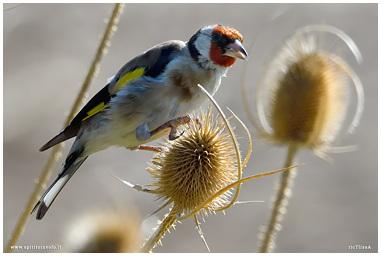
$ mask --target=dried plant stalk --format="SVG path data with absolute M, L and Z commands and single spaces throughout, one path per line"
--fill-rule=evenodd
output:
M 22 3 L 18 4 L 17 4 L 8 8 L 4 9 L 3 12 L 9 11 L 18 7 L 22 5 Z
M 363 109 L 363 96 L 361 83 L 357 76 L 340 57 L 333 53 L 331 48 L 327 50 L 322 45 L 320 34 L 316 36 L 316 32 L 325 32 L 330 33 L 339 38 L 346 44 L 360 63 L 361 61 L 361 54 L 352 40 L 342 31 L 334 27 L 322 25 L 314 25 L 299 29 L 279 46 L 276 52 L 265 67 L 258 84 L 256 99 L 258 124 L 249 108 L 247 92 L 244 96 L 245 106 L 250 118 L 261 137 L 274 144 L 288 146 L 288 153 L 285 168 L 291 166 L 298 149 L 305 148 L 311 150 L 320 157 L 327 159 L 326 153 L 333 150 L 332 146 L 342 131 L 342 126 L 347 114 L 349 102 L 349 90 L 348 81 L 352 79 L 357 95 L 357 108 L 351 124 L 347 131 L 352 132 L 357 125 Z M 272 213 L 260 250 L 262 252 L 271 252 L 275 247 L 275 240 L 276 232 L 285 209 L 285 203 L 291 192 L 292 177 L 296 175 L 296 170 L 290 170 L 283 173 Z M 245 92 L 246 80 L 242 85 Z
M 161 244 L 160 240 L 165 234 L 169 229 L 169 228 L 173 226 L 177 219 L 176 216 L 176 209 L 172 208 L 172 209 L 168 215 L 166 215 L 164 219 L 156 229 L 154 233 L 144 245 L 140 251 L 142 253 L 147 253 L 152 252 L 152 249 L 159 243 Z
M 85 93 L 90 85 L 92 79 L 99 69 L 101 58 L 106 52 L 106 50 L 108 43 L 116 29 L 116 25 L 123 10 L 124 4 L 115 4 L 111 17 L 98 49 L 95 57 L 89 70 L 86 78 L 67 118 L 64 124 L 64 128 L 68 125 L 78 111 Z M 16 226 L 9 242 L 4 252 L 12 252 L 13 250 L 10 246 L 14 246 L 23 232 L 31 211 L 43 188 L 51 175 L 52 169 L 55 163 L 59 159 L 63 146 L 63 142 L 54 147 L 50 155 L 42 173 L 28 202 Z
M 280 185 L 277 196 L 275 200 L 271 216 L 262 244 L 260 251 L 261 253 L 270 252 L 274 249 L 275 245 L 275 240 L 276 236 L 277 226 L 280 225 L 281 220 L 286 208 L 285 206 L 289 197 L 291 196 L 290 194 L 292 187 L 293 180 L 296 175 L 296 168 L 290 168 L 292 165 L 295 159 L 297 151 L 297 144 L 293 143 L 289 145 L 287 157 L 285 165 L 284 165 L 287 170 L 283 172 L 281 178 Z

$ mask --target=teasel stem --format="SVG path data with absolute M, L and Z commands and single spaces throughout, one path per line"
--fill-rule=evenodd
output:
M 9 11 L 18 7 L 22 5 L 22 3 L 18 3 L 20 4 L 17 4 L 8 8 L 4 9 L 3 12 Z
M 196 214 L 203 208 L 210 203 L 217 197 L 221 195 L 231 189 L 245 182 L 250 180 L 267 176 L 281 172 L 288 171 L 289 168 L 290 170 L 290 167 L 286 167 L 288 168 L 284 168 L 255 175 L 243 178 L 232 183 L 217 192 L 206 200 L 196 208 L 189 213 L 185 215 L 176 216 L 178 221 L 182 221 L 186 219 L 191 217 Z M 304 164 L 297 164 L 299 165 L 291 166 L 291 168 L 295 168 Z
M 64 143 L 60 143 L 53 148 L 46 164 L 28 201 L 17 223 L 10 240 L 5 249 L 6 254 L 14 250 L 11 246 L 15 246 L 19 238 L 24 231 L 27 222 L 34 205 L 51 174 L 52 173 L 52 169 L 55 163 L 60 157 Z M 106 52 L 108 43 L 116 29 L 116 25 L 123 10 L 124 4 L 115 4 L 111 17 L 98 49 L 95 57 L 89 70 L 86 78 L 68 116 L 67 117 L 64 123 L 64 128 L 68 125 L 78 111 L 85 94 L 94 76 L 99 69 L 101 58 Z
M 242 179 L 242 170 L 245 166 L 250 157 L 252 149 L 250 132 L 248 130 L 241 120 L 229 109 L 234 116 L 239 121 L 246 131 L 249 137 L 249 148 L 248 153 L 245 160 L 243 164 L 241 164 L 241 157 L 239 151 L 238 143 L 235 135 L 232 131 L 232 129 L 225 115 L 217 103 L 214 99 L 202 86 L 203 85 L 198 84 L 198 86 L 207 96 L 216 108 L 220 114 L 223 119 L 232 139 L 236 153 L 237 158 L 238 176 L 238 180 Z M 238 183 L 235 195 L 234 196 L 230 203 L 218 209 L 215 210 L 218 211 L 223 211 L 232 206 L 237 199 L 238 196 L 240 191 L 241 185 L 241 183 Z
M 161 244 L 160 240 L 174 223 L 175 223 L 177 219 L 176 215 L 176 211 L 174 207 L 173 207 L 170 212 L 163 220 L 148 240 L 143 246 L 140 251 L 140 253 L 150 253 L 157 243 Z
M 269 223 L 267 227 L 266 232 L 260 250 L 261 253 L 267 253 L 272 252 L 275 247 L 275 242 L 277 230 L 277 226 L 280 225 L 281 219 L 285 212 L 287 200 L 291 195 L 292 186 L 293 180 L 296 175 L 296 167 L 291 167 L 295 159 L 298 148 L 297 143 L 290 142 L 288 149 L 287 158 L 284 167 L 288 169 L 282 173 L 279 189 L 275 200 Z
M 197 215 L 195 215 L 193 216 L 195 221 L 196 227 L 197 231 L 198 230 L 200 237 L 203 241 L 209 253 L 210 251 L 210 250 L 205 238 L 200 226 L 200 224 L 197 218 Z

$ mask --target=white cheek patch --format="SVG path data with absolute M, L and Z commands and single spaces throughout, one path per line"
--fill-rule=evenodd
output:
M 197 39 L 196 38 L 195 46 L 201 55 L 200 58 L 201 56 L 203 60 L 209 60 L 209 52 L 211 45 L 211 41 L 212 33 L 216 25 L 209 25 L 211 26 L 207 26 L 201 29 L 200 33 Z
M 64 175 L 66 176 L 61 177 L 51 189 L 46 195 L 43 200 L 46 206 L 49 207 L 53 200 L 65 184 L 68 180 L 69 179 L 69 175 Z
M 212 61 L 211 62 L 210 55 L 211 41 L 210 38 L 212 37 L 204 34 L 202 34 L 196 39 L 195 46 L 196 48 L 200 54 L 199 57 L 199 62 L 204 68 L 209 69 L 215 69 L 219 67 Z
M 196 39 L 195 46 L 201 55 L 199 58 L 202 58 L 203 61 L 210 60 L 209 55 L 211 44 L 210 35 L 200 34 L 200 36 Z

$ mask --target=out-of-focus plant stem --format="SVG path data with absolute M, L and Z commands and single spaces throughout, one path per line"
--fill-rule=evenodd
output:
M 281 177 L 280 186 L 275 200 L 273 209 L 269 223 L 267 227 L 266 231 L 260 250 L 261 253 L 271 252 L 275 247 L 276 232 L 278 232 L 277 225 L 279 225 L 286 206 L 286 202 L 290 196 L 292 185 L 293 178 L 296 173 L 296 168 L 290 168 L 294 162 L 296 154 L 298 150 L 296 143 L 290 143 L 288 150 L 286 162 L 283 168 L 289 168 L 289 170 L 283 172 Z
M 109 44 L 108 42 L 116 30 L 116 25 L 123 10 L 124 4 L 115 4 L 113 11 L 109 20 L 108 25 L 98 49 L 95 57 L 92 63 L 85 80 L 68 116 L 67 117 L 64 123 L 64 128 L 68 125 L 78 111 L 80 107 L 85 94 L 88 89 L 93 78 L 99 70 L 102 56 L 106 53 L 106 49 Z M 34 205 L 52 172 L 52 169 L 55 163 L 60 157 L 63 146 L 62 142 L 53 148 L 43 171 L 37 182 L 34 190 L 16 226 L 9 242 L 5 250 L 6 254 L 14 251 L 10 246 L 15 246 L 24 229 Z

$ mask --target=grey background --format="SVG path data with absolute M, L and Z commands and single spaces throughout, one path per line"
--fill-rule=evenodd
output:
M 343 53 L 362 81 L 365 93 L 365 109 L 360 125 L 354 134 L 344 138 L 339 145 L 359 145 L 359 151 L 330 155 L 334 163 L 329 163 L 306 151 L 299 152 L 297 162 L 305 164 L 298 172 L 289 206 L 278 237 L 276 252 L 378 252 L 377 235 L 377 87 L 377 4 L 127 4 L 108 53 L 103 60 L 101 68 L 88 93 L 88 99 L 104 86 L 107 78 L 113 76 L 124 63 L 139 53 L 158 43 L 172 39 L 186 40 L 202 26 L 219 23 L 236 28 L 245 37 L 244 46 L 249 50 L 254 38 L 270 16 L 281 9 L 289 11 L 262 30 L 250 55 L 250 73 L 248 77 L 252 93 L 261 66 L 274 47 L 286 36 L 301 26 L 322 23 L 338 27 L 354 39 L 363 54 L 364 62 L 360 66 L 344 48 Z M 5 246 L 20 214 L 34 188 L 34 180 L 39 176 L 51 152 L 39 153 L 38 148 L 61 130 L 63 122 L 84 79 L 105 27 L 104 19 L 112 12 L 113 4 L 25 4 L 3 14 L 4 92 L 4 111 L 3 242 Z M 17 245 L 63 245 L 64 231 L 73 218 L 92 209 L 112 206 L 118 202 L 136 204 L 143 217 L 157 209 L 159 205 L 152 195 L 137 192 L 124 186 L 108 174 L 113 174 L 133 183 L 150 184 L 152 179 L 145 169 L 152 155 L 148 152 L 134 152 L 121 148 L 111 148 L 90 157 L 61 193 L 48 213 L 42 221 L 36 221 L 32 215 Z M 227 210 L 225 216 L 221 212 L 207 217 L 202 229 L 212 252 L 257 252 L 258 226 L 268 223 L 269 207 L 274 186 L 280 178 L 278 174 L 245 183 L 238 200 L 265 200 L 265 203 L 238 205 Z M 158 246 L 154 252 L 207 252 L 190 218 L 179 225 L 162 239 L 163 246 Z M 228 73 L 215 97 L 221 106 L 230 108 L 254 131 L 243 108 L 240 85 L 244 61 L 238 60 Z M 287 149 L 268 145 L 254 136 L 254 148 L 248 167 L 243 171 L 245 176 L 281 168 Z M 169 210 L 165 209 L 146 221 L 148 229 Z M 241 138 L 241 151 L 247 152 L 247 140 L 241 128 L 236 131 Z M 370 245 L 372 250 L 348 250 L 349 245 Z M 49 185 L 58 174 L 63 158 L 55 166 Z M 68 141 L 62 154 L 66 156 L 72 141 Z M 4 3 L 4 8 L 12 6 Z

